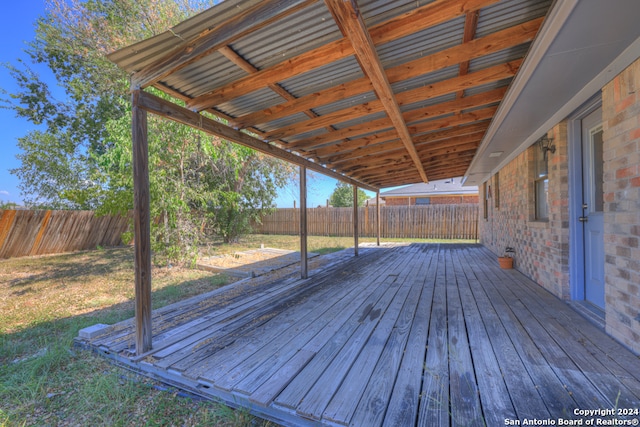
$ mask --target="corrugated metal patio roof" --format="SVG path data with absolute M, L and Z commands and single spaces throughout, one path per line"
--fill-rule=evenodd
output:
M 210 113 L 227 121 L 232 129 L 249 131 L 259 143 L 276 147 L 310 161 L 318 168 L 370 188 L 381 188 L 464 175 L 507 89 L 549 9 L 552 0 L 438 0 L 434 1 L 374 0 L 278 1 L 227 0 L 159 35 L 112 53 L 108 58 L 130 74 L 133 88 L 155 87 L 183 101 L 190 110 Z

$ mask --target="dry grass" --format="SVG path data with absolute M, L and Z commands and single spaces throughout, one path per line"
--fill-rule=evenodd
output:
M 88 352 L 75 350 L 71 344 L 79 329 L 98 323 L 113 323 L 134 316 L 133 249 L 126 247 L 62 255 L 0 260 L 0 426 L 21 426 L 25 425 L 62 426 L 214 425 L 223 426 L 261 425 L 254 418 L 242 411 L 234 411 L 215 403 L 180 397 L 176 390 L 169 390 L 148 379 L 133 375 Z M 153 307 L 159 307 L 222 286 L 233 280 L 223 275 L 179 267 L 153 268 Z

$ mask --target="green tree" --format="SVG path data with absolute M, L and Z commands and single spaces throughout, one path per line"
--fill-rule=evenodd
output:
M 133 189 L 131 155 L 131 109 L 127 74 L 106 59 L 107 53 L 163 31 L 201 10 L 212 5 L 214 1 L 173 0 L 47 0 L 47 13 L 36 22 L 36 39 L 28 45 L 27 53 L 32 62 L 48 65 L 67 97 L 62 101 L 55 98 L 47 84 L 22 61 L 8 68 L 21 89 L 5 98 L 5 102 L 16 114 L 42 126 L 40 131 L 30 133 L 19 139 L 21 165 L 12 172 L 20 178 L 23 197 L 28 205 L 80 209 L 95 209 L 100 213 L 125 213 L 133 208 Z M 149 160 L 153 250 L 174 260 L 188 261 L 193 258 L 203 232 L 217 233 L 229 241 L 248 231 L 251 222 L 259 220 L 262 212 L 271 208 L 279 187 L 284 186 L 293 173 L 291 166 L 232 143 L 150 115 L 149 120 Z M 155 90 L 156 95 L 167 96 Z
M 345 183 L 341 182 L 337 182 L 336 186 L 333 192 L 330 197 L 329 201 L 332 206 L 337 207 L 353 207 L 353 189 L 352 185 Z M 358 188 L 357 193 L 357 206 L 364 206 L 366 201 L 368 197 L 364 190 Z

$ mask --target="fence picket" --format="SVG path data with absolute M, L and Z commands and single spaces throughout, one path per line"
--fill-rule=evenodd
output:
M 129 227 L 129 218 L 125 216 L 111 216 L 97 217 L 93 211 L 62 211 L 0 210 L 0 259 L 25 256 L 69 252 L 87 249 L 94 249 L 97 245 L 108 246 L 115 246 L 121 244 L 121 236 Z
M 398 206 L 384 206 L 380 208 L 381 224 L 381 238 L 423 238 L 446 239 L 477 239 L 477 225 L 479 209 L 477 204 Z M 308 208 L 307 216 L 308 224 L 308 235 L 341 236 L 353 236 L 352 208 L 335 208 L 319 207 L 317 208 Z M 262 234 L 295 235 L 299 233 L 298 208 L 278 208 L 273 213 L 263 216 L 261 224 L 254 224 L 254 232 Z M 360 237 L 375 237 L 376 207 L 361 207 L 359 211 L 360 222 L 359 227 Z

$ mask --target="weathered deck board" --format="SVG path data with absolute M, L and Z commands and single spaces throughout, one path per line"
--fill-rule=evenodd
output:
M 599 330 L 580 317 L 573 318 L 574 323 L 559 324 L 556 319 L 559 313 L 567 312 L 566 305 L 538 286 L 527 280 L 517 272 L 505 272 L 493 268 L 494 277 L 490 283 L 497 287 L 499 283 L 507 284 L 518 283 L 522 286 L 501 286 L 500 290 L 508 306 L 517 311 L 517 316 L 526 332 L 519 337 L 531 337 L 539 349 L 542 357 L 554 371 L 566 391 L 576 402 L 575 406 L 569 404 L 561 408 L 552 408 L 552 416 L 569 416 L 574 407 L 596 407 L 600 408 L 611 407 L 625 403 L 638 402 L 637 395 L 633 395 L 613 374 L 592 355 L 590 350 L 570 335 L 567 331 L 579 325 L 580 329 L 592 329 L 592 335 L 604 337 L 604 333 Z M 544 390 L 549 394 L 549 388 L 545 386 Z M 556 404 L 560 393 L 556 392 Z M 534 362 L 527 366 L 536 366 Z
M 386 347 L 360 400 L 351 420 L 352 425 L 380 426 L 386 418 L 386 425 L 414 425 L 417 418 L 420 386 L 426 348 L 426 343 L 437 264 L 437 260 L 434 249 L 424 248 L 430 256 L 423 266 L 425 270 L 421 293 L 417 303 L 416 311 L 409 326 L 411 329 L 407 338 L 403 343 L 404 351 L 399 353 L 399 347 L 392 346 Z M 395 382 L 390 372 L 398 372 Z M 401 329 L 395 338 L 401 338 Z M 418 275 L 417 280 L 421 281 L 422 277 Z
M 271 292 L 267 289 L 258 293 L 259 297 L 244 304 L 236 311 L 230 312 L 229 316 L 220 320 L 216 318 L 216 324 L 202 330 L 202 334 L 198 334 L 198 340 L 189 339 L 158 363 L 161 368 L 183 371 L 187 370 L 236 341 L 237 337 L 244 336 L 280 313 L 286 311 L 290 305 L 295 305 L 314 293 L 331 284 L 331 277 L 325 274 L 313 280 L 307 279 L 300 279 L 293 281 L 283 289 L 279 287 L 277 292 Z M 351 264 L 347 263 L 345 268 L 349 268 Z
M 443 252 L 439 252 L 437 262 L 438 268 L 431 311 L 431 319 L 428 338 L 425 364 L 422 377 L 422 389 L 420 395 L 420 404 L 418 416 L 418 425 L 424 427 L 436 425 L 445 427 L 450 425 L 450 416 L 449 373 L 447 339 L 447 296 L 445 282 L 446 275 L 444 263 L 445 257 Z
M 380 248 L 361 248 L 359 257 L 336 256 L 337 262 L 313 273 L 306 281 L 287 274 L 270 282 L 261 275 L 259 283 L 248 281 L 154 312 L 156 347 L 143 358 L 132 357 L 127 350 L 133 322 L 123 322 L 87 344 L 130 366 L 203 395 L 227 400 L 230 404 L 246 406 L 259 415 L 289 425 L 434 426 L 504 425 L 506 420 L 576 418 L 572 410 L 640 406 L 640 360 L 566 305 L 516 271 L 500 270 L 492 253 L 478 245 L 398 245 Z
M 364 282 L 356 280 L 358 274 L 351 275 L 356 281 L 349 287 L 350 282 L 345 283 L 347 286 L 329 287 L 313 295 L 305 305 L 298 304 L 261 326 L 252 333 L 250 339 L 238 339 L 232 344 L 214 354 L 208 358 L 190 367 L 188 373 L 190 377 L 197 379 L 203 379 L 213 383 L 219 378 L 239 366 L 241 371 L 250 371 L 255 368 L 255 363 L 269 363 L 269 358 L 262 355 L 266 353 L 282 358 L 281 348 L 286 346 L 285 351 L 294 351 L 305 346 L 305 351 L 318 351 L 312 343 L 304 343 L 304 336 L 312 336 L 314 341 L 321 340 L 322 334 L 314 336 L 320 329 L 325 334 L 333 335 L 339 328 L 346 318 L 344 309 L 356 295 L 362 295 L 370 291 Z M 310 311 L 308 305 L 314 306 Z M 291 339 L 291 333 L 296 337 Z M 273 369 L 275 365 L 268 365 Z M 260 373 L 264 375 L 264 370 Z
M 348 313 L 349 318 L 340 329 L 335 332 L 322 347 L 318 349 L 316 356 L 279 396 L 275 399 L 275 403 L 284 407 L 295 409 L 309 391 L 328 369 L 329 365 L 339 353 L 345 344 L 353 335 L 364 320 L 378 309 L 375 304 L 384 305 L 396 291 L 397 287 L 389 288 L 396 280 L 396 276 L 385 274 L 379 274 L 369 285 L 374 291 L 364 301 L 352 304 Z M 400 257 L 398 259 L 400 266 L 405 264 L 409 261 Z
M 470 270 L 466 275 L 463 266 L 466 260 L 461 256 L 454 256 L 453 261 L 455 276 L 457 281 L 460 299 L 464 308 L 464 315 L 471 352 L 473 356 L 475 374 L 482 405 L 485 425 L 502 425 L 505 418 L 516 419 L 514 403 L 505 383 L 505 377 L 499 365 L 497 354 L 505 354 L 505 348 L 510 342 L 504 339 L 505 334 L 486 326 L 480 312 L 480 307 L 485 311 L 487 307 L 478 303 L 471 292 L 470 282 L 476 279 Z M 535 401 L 529 398 L 526 404 L 535 409 Z M 543 405 L 537 413 L 538 416 L 546 415 Z M 521 372 L 511 372 L 516 376 L 522 376 Z M 519 406 L 525 402 L 515 402 Z M 493 341 L 489 336 L 493 334 Z
M 375 386 L 370 388 L 370 392 L 379 392 L 395 381 L 395 375 L 399 361 L 403 353 L 405 345 L 417 306 L 418 301 L 424 285 L 423 280 L 429 261 L 423 253 L 414 258 L 414 263 L 408 267 L 406 277 L 399 276 L 397 280 L 404 280 L 402 285 L 407 291 L 404 297 L 395 300 L 396 308 L 390 307 L 376 327 L 374 332 L 362 349 L 357 359 L 352 365 L 340 388 L 335 394 L 323 414 L 323 418 L 344 425 L 348 425 L 359 403 L 349 397 L 363 394 L 369 383 L 375 382 Z M 375 371 L 377 363 L 392 364 L 393 369 Z
M 479 260 L 467 255 L 466 260 L 477 279 L 470 281 L 471 288 L 478 305 L 483 307 L 481 314 L 485 322 L 488 335 L 495 349 L 505 380 L 519 419 L 528 419 L 543 418 L 548 414 L 559 415 L 565 407 L 575 407 L 576 404 L 548 364 L 540 363 L 544 359 L 536 344 L 524 330 L 509 305 L 505 303 L 500 293 L 491 285 L 491 281 L 479 266 L 489 261 L 485 259 Z
M 447 253 L 445 260 L 446 276 L 448 345 L 450 396 L 450 408 L 453 425 L 483 426 L 483 420 L 476 375 L 471 353 L 463 309 L 459 293 L 459 287 L 450 253 Z
M 388 275 L 389 282 L 383 295 L 375 304 L 366 306 L 360 314 L 356 313 L 358 325 L 349 338 L 335 355 L 326 369 L 332 373 L 331 375 L 322 375 L 315 383 L 296 407 L 297 412 L 304 416 L 320 420 L 326 407 L 352 369 L 357 358 L 363 351 L 367 344 L 382 339 L 375 334 L 376 330 L 388 337 L 394 320 L 405 301 L 410 289 L 410 282 L 405 280 L 409 273 L 404 269 L 398 273 L 394 272 Z M 368 379 L 368 375 L 363 377 L 357 376 L 356 381 L 361 382 Z M 333 353 L 333 347 L 323 347 L 330 348 L 328 354 Z M 356 369 L 362 365 L 358 363 Z M 322 350 L 317 356 L 321 356 Z
M 266 345 L 254 353 L 251 357 L 229 370 L 215 369 L 222 375 L 214 376 L 201 376 L 213 382 L 220 388 L 251 394 L 270 376 L 276 373 L 298 349 L 315 354 L 322 345 L 334 335 L 347 319 L 350 313 L 349 308 L 357 298 L 365 298 L 374 287 L 368 287 L 362 282 L 351 283 L 347 281 L 343 287 L 329 287 L 326 293 L 317 294 L 303 304 L 299 304 L 287 311 L 300 314 L 295 317 L 297 321 L 290 324 L 273 319 L 274 326 L 264 324 L 264 333 L 268 335 L 272 333 L 276 334 Z M 329 303 L 320 304 L 324 301 L 336 301 L 332 307 Z M 262 352 L 266 352 L 273 356 L 265 358 Z M 220 366 L 214 362 L 211 366 Z M 258 365 L 265 365 L 261 370 Z M 224 352 L 219 353 L 224 358 Z M 285 329 L 280 328 L 284 325 Z

